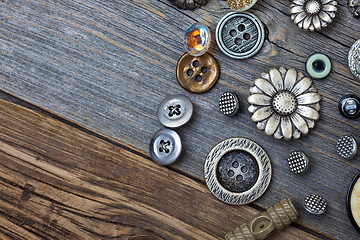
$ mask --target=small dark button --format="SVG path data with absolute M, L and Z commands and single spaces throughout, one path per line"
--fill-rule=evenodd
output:
M 326 211 L 327 205 L 326 200 L 320 196 L 313 194 L 311 194 L 304 199 L 303 204 L 304 208 L 310 213 L 318 215 L 322 214 Z
M 239 102 L 238 98 L 236 94 L 232 92 L 227 92 L 223 93 L 219 100 L 219 106 L 220 110 L 224 115 L 231 116 L 235 115 L 238 112 L 239 108 Z
M 300 151 L 293 151 L 288 158 L 289 167 L 291 171 L 298 174 L 303 173 L 307 170 L 309 162 L 308 158 L 307 157 L 304 152 Z
M 339 105 L 338 105 L 340 113 L 345 117 L 348 118 L 354 118 L 359 116 L 360 112 L 360 99 L 358 96 L 354 95 L 347 95 L 343 97 L 342 97 L 340 101 L 339 100 Z
M 340 137 L 337 143 L 337 153 L 342 157 L 346 159 L 350 159 L 351 158 L 357 153 L 358 149 L 358 145 L 356 139 L 352 136 L 346 135 L 341 137 Z
M 315 53 L 308 57 L 308 58 L 305 65 L 306 65 L 306 70 L 309 75 L 313 78 L 317 79 L 321 79 L 324 78 L 329 75 L 330 72 L 332 67 L 330 59 L 325 54 L 319 53 Z

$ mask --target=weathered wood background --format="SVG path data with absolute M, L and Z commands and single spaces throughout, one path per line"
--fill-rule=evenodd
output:
M 229 11 L 216 0 L 211 0 L 204 8 L 193 11 L 178 10 L 164 0 L 105 1 L 73 0 L 55 1 L 27 0 L 0 0 L 0 89 L 127 146 L 143 154 L 147 154 L 149 140 L 153 133 L 161 127 L 156 118 L 157 105 L 166 95 L 178 93 L 187 95 L 194 103 L 195 111 L 192 121 L 178 131 L 183 140 L 185 150 L 180 160 L 170 168 L 181 174 L 203 181 L 203 166 L 206 155 L 215 144 L 228 137 L 247 137 L 259 143 L 268 153 L 272 161 L 273 179 L 268 190 L 253 206 L 264 208 L 286 197 L 294 199 L 301 216 L 297 226 L 309 232 L 316 233 L 323 238 L 348 239 L 358 239 L 359 235 L 352 227 L 346 215 L 345 204 L 346 189 L 352 178 L 360 169 L 359 155 L 352 160 L 343 160 L 337 156 L 335 148 L 337 139 L 344 134 L 359 136 L 359 120 L 349 120 L 342 118 L 337 109 L 337 101 L 346 93 L 360 94 L 360 82 L 352 76 L 347 66 L 347 56 L 350 46 L 360 37 L 359 28 L 360 21 L 353 18 L 346 6 L 346 0 L 339 0 L 339 9 L 335 21 L 320 33 L 301 32 L 291 21 L 288 15 L 290 1 L 260 0 L 250 11 L 259 17 L 266 27 L 269 33 L 262 50 L 254 57 L 246 60 L 234 60 L 222 54 L 213 40 L 210 50 L 217 60 L 221 69 L 220 80 L 210 92 L 199 95 L 186 93 L 177 82 L 175 70 L 178 58 L 183 54 L 182 35 L 188 26 L 197 21 L 207 24 L 213 33 L 220 18 Z M 315 52 L 323 52 L 331 58 L 334 70 L 326 79 L 314 81 L 323 98 L 320 120 L 309 135 L 293 141 L 276 140 L 263 134 L 250 120 L 246 100 L 249 88 L 257 76 L 273 67 L 294 67 L 303 72 L 306 57 Z M 237 92 L 241 100 L 241 109 L 237 116 L 230 118 L 222 115 L 218 109 L 217 102 L 220 95 L 228 89 Z M 288 171 L 286 159 L 291 150 L 303 150 L 310 158 L 310 168 L 305 175 L 299 176 Z M 314 216 L 306 213 L 301 206 L 302 198 L 311 193 L 317 193 L 328 200 L 328 212 L 321 216 Z M 121 169 L 115 167 L 111 169 L 120 175 Z M 233 218 L 225 213 L 220 218 Z M 95 165 L 88 171 L 97 171 Z M 2 158 L 0 162 L 6 162 L 6 158 Z M 217 204 L 220 209 L 225 204 Z M 160 171 L 169 171 L 159 167 Z M 200 201 L 193 204 L 204 204 Z

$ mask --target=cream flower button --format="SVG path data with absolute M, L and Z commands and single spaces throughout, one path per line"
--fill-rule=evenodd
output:
M 284 138 L 288 140 L 292 138 L 298 139 L 302 134 L 307 134 L 310 128 L 315 127 L 315 121 L 319 119 L 319 115 L 321 96 L 317 93 L 317 89 L 313 86 L 312 81 L 309 77 L 305 77 L 302 73 L 298 73 L 294 68 L 286 69 L 282 67 L 279 70 L 274 68 L 268 73 L 263 73 L 261 78 L 254 80 L 254 86 L 249 89 L 251 94 L 248 98 L 248 102 L 251 104 L 248 110 L 252 115 L 251 119 L 255 122 L 260 130 L 265 130 L 266 135 L 273 135 L 278 139 Z

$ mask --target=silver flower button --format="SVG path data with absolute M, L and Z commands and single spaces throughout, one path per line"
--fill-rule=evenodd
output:
M 301 133 L 307 134 L 310 128 L 315 127 L 315 121 L 319 119 L 319 115 L 321 96 L 317 93 L 317 89 L 313 86 L 312 81 L 309 77 L 304 77 L 303 73 L 299 73 L 293 68 L 287 70 L 282 67 L 279 70 L 274 68 L 268 73 L 263 73 L 261 78 L 254 80 L 254 87 L 250 88 L 251 95 L 248 98 L 248 102 L 250 103 L 249 112 L 253 114 L 251 118 L 257 125 L 260 130 L 265 130 L 266 135 L 274 135 L 275 138 L 279 139 L 283 138 L 288 139 L 294 138 L 296 139 L 300 137 Z

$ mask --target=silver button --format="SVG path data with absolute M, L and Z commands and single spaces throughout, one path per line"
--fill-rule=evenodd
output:
M 319 215 L 324 213 L 326 211 L 327 205 L 326 200 L 320 196 L 313 194 L 308 196 L 304 199 L 303 204 L 304 208 L 309 212 L 313 214 Z
M 291 171 L 298 174 L 306 172 L 307 168 L 308 168 L 309 160 L 303 151 L 293 151 L 288 158 L 289 167 Z
M 150 144 L 150 154 L 153 160 L 157 163 L 161 165 L 167 165 L 171 164 L 176 161 L 179 157 L 181 153 L 182 149 L 182 145 L 181 140 L 178 134 L 174 130 L 168 129 L 163 129 L 158 131 L 157 131 L 151 139 Z
M 193 106 L 190 100 L 186 96 L 182 95 L 170 95 L 163 100 L 160 104 L 157 111 L 157 115 L 160 123 L 167 127 L 171 128 L 175 128 L 180 127 L 186 124 L 190 120 L 193 113 Z
M 359 80 L 360 80 L 360 39 L 353 44 L 349 52 L 348 57 L 348 64 L 352 74 Z
M 360 99 L 358 96 L 351 94 L 347 95 L 346 95 L 340 99 L 338 107 L 340 112 L 344 117 L 349 118 L 355 118 L 359 116 L 360 112 Z
M 228 56 L 237 59 L 243 59 L 251 57 L 257 53 L 261 48 L 264 42 L 265 37 L 265 33 L 263 25 L 259 19 L 254 15 L 250 13 L 241 13 L 231 12 L 224 16 L 219 22 L 216 29 L 216 38 L 217 44 L 222 52 Z
M 342 157 L 346 159 L 350 159 L 351 158 L 356 154 L 358 149 L 358 145 L 356 139 L 352 136 L 345 135 L 345 136 L 340 137 L 340 138 L 337 143 L 337 153 Z
M 235 115 L 238 112 L 239 108 L 239 102 L 238 98 L 236 94 L 232 92 L 227 92 L 223 93 L 219 100 L 219 106 L 220 110 L 224 115 L 231 116 Z

